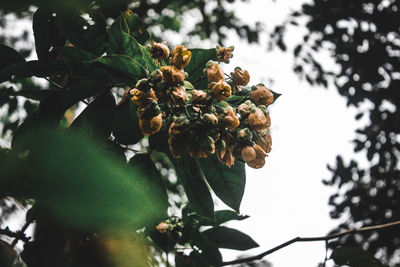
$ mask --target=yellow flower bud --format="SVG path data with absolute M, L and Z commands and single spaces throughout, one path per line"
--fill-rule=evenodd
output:
M 165 60 L 169 57 L 170 51 L 166 43 L 159 43 L 153 42 L 153 43 L 151 51 L 151 57 L 157 59 L 161 60 Z
M 218 100 L 224 100 L 228 99 L 231 95 L 231 89 L 230 85 L 223 80 L 221 80 L 217 82 L 212 86 L 212 92 L 214 97 Z
M 182 45 L 177 45 L 172 52 L 172 55 L 171 64 L 176 67 L 176 68 L 181 69 L 187 66 L 190 61 L 191 57 L 191 53 L 187 48 Z
M 143 118 L 139 119 L 139 126 L 143 135 L 151 135 L 156 133 L 161 129 L 162 125 L 162 115 L 161 113 L 149 119 L 147 119 Z
M 229 63 L 230 59 L 233 55 L 232 52 L 234 48 L 233 46 L 229 47 L 219 47 L 217 50 L 217 58 L 219 62 Z
M 163 74 L 164 81 L 169 84 L 176 83 L 183 83 L 183 82 L 185 79 L 185 73 L 181 70 L 177 68 L 174 66 L 164 66 L 160 68 Z
M 206 75 L 209 82 L 217 82 L 221 80 L 224 80 L 224 72 L 220 66 L 216 63 L 211 65 L 206 68 Z
M 242 70 L 239 68 L 235 68 L 233 75 L 233 81 L 234 81 L 236 85 L 240 86 L 244 86 L 248 84 L 250 79 L 250 76 L 247 70 Z
M 250 93 L 251 100 L 257 105 L 263 105 L 267 106 L 273 103 L 274 100 L 274 96 L 272 92 L 264 86 L 262 84 L 258 84 L 260 85 L 257 85 L 255 90 L 251 90 L 253 91 Z

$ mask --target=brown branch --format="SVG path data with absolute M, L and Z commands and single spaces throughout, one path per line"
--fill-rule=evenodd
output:
M 257 255 L 249 257 L 239 259 L 227 262 L 223 262 L 221 266 L 225 266 L 230 265 L 251 262 L 257 260 L 261 260 L 263 257 L 292 244 L 298 242 L 326 241 L 337 238 L 347 235 L 352 234 L 379 229 L 385 228 L 397 225 L 400 225 L 400 221 L 396 221 L 394 222 L 371 226 L 364 227 L 357 229 L 352 229 L 332 234 L 326 236 L 316 237 L 307 237 L 305 238 L 297 237 L 283 243 L 275 247 Z

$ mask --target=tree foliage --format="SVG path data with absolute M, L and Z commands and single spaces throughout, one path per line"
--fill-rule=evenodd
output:
M 33 23 L 37 60 L 28 60 L 10 46 L 0 45 L 0 56 L 5 59 L 0 67 L 1 93 L 8 105 L 17 96 L 36 101 L 37 105 L 20 124 L 16 123 L 12 129 L 11 149 L 0 150 L 0 198 L 9 199 L 29 209 L 26 215 L 26 226 L 17 237 L 7 227 L 1 233 L 25 242 L 20 260 L 12 247 L 16 244 L 0 243 L 2 267 L 25 263 L 28 267 L 43 266 L 133 266 L 149 266 L 165 259 L 150 250 L 175 254 L 175 266 L 218 266 L 223 264 L 220 248 L 246 250 L 259 246 L 249 235 L 223 225 L 232 220 L 242 220 L 248 218 L 239 213 L 246 180 L 245 163 L 254 168 L 261 168 L 271 147 L 270 122 L 267 106 L 273 103 L 279 95 L 269 90 L 262 83 L 249 88 L 249 72 L 238 68 L 226 77 L 220 65 L 228 62 L 234 47 L 221 47 L 210 49 L 188 49 L 181 45 L 174 48 L 170 56 L 168 44 L 153 42 L 147 24 L 129 9 L 121 13 L 112 20 L 107 20 L 111 7 L 100 1 L 98 6 L 82 1 L 75 5 L 61 1 L 55 6 L 48 1 L 37 1 L 39 7 L 33 15 Z M 19 11 L 26 9 L 25 1 L 7 3 L 5 10 Z M 215 210 L 212 192 L 231 209 Z M 23 232 L 30 223 L 36 223 L 33 239 L 28 241 Z M 47 79 L 49 86 L 37 86 L 31 77 Z M 86 106 L 75 119 L 76 109 L 82 101 Z M 8 117 L 16 110 L 9 107 Z
M 356 225 L 364 225 L 379 224 L 400 219 L 399 208 L 399 147 L 398 143 L 399 131 L 399 88 L 400 54 L 399 20 L 400 6 L 398 1 L 335 1 L 316 0 L 304 5 L 300 11 L 293 12 L 285 23 L 276 27 L 271 36 L 273 41 L 282 49 L 286 49 L 285 34 L 290 25 L 301 25 L 302 21 L 306 21 L 306 32 L 301 43 L 292 44 L 295 61 L 294 71 L 310 83 L 325 86 L 333 80 L 340 94 L 346 98 L 348 105 L 356 107 L 359 111 L 355 120 L 363 120 L 367 122 L 355 131 L 357 135 L 354 141 L 354 151 L 365 156 L 368 161 L 367 165 L 352 160 L 347 164 L 341 156 L 337 156 L 336 165 L 328 167 L 333 175 L 331 179 L 324 181 L 326 185 L 335 186 L 339 192 L 330 197 L 329 203 L 332 207 L 331 217 L 345 221 L 337 229 L 348 229 Z M 332 242 L 330 247 L 336 247 L 341 244 L 357 245 L 377 256 L 384 263 L 391 266 L 399 261 L 395 256 L 398 252 L 399 239 L 398 228 L 392 228 L 378 232 L 374 231 L 341 238 L 338 242 Z M 319 61 L 318 53 L 326 49 L 330 52 L 336 63 L 340 68 L 338 72 L 334 72 Z

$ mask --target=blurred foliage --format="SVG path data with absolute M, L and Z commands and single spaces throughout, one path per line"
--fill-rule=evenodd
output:
M 0 148 L 0 194 L 2 238 L 7 236 L 9 228 L 3 228 L 18 206 L 27 209 L 24 228 L 14 233 L 17 237 L 11 245 L 0 240 L 0 265 L 37 267 L 50 266 L 133 266 L 157 266 L 166 260 L 160 253 L 174 253 L 177 266 L 217 266 L 223 264 L 220 248 L 246 250 L 259 246 L 251 237 L 235 229 L 222 225 L 233 220 L 243 220 L 249 217 L 239 214 L 246 179 L 244 163 L 239 160 L 229 169 L 212 157 L 205 159 L 195 159 L 187 156 L 177 159 L 171 157 L 165 129 L 149 137 L 144 137 L 140 130 L 136 106 L 126 99 L 130 88 L 166 63 L 152 58 L 148 45 L 162 36 L 151 36 L 148 29 L 154 26 L 175 31 L 180 31 L 183 14 L 191 10 L 199 10 L 203 19 L 190 34 L 206 38 L 214 34 L 222 42 L 225 36 L 220 28 L 227 26 L 248 37 L 249 42 L 257 41 L 259 28 L 253 29 L 239 21 L 232 12 L 225 12 L 226 1 L 219 1 L 210 11 L 205 1 L 157 1 L 3 1 L 0 13 L 0 28 L 7 29 L 9 21 L 7 14 L 13 13 L 18 19 L 32 18 L 36 60 L 26 59 L 34 53 L 29 48 L 19 49 L 19 41 L 30 42 L 26 32 L 21 36 L 2 35 L 0 41 L 0 106 L 6 107 L 2 119 L 2 137 L 11 140 L 11 149 Z M 189 75 L 189 81 L 199 82 L 198 87 L 205 80 L 203 70 L 209 59 L 217 59 L 217 49 L 191 49 L 192 60 L 185 70 Z M 216 211 L 211 189 L 230 209 Z M 32 222 L 36 227 L 30 241 L 23 233 Z M 239 100 L 235 99 L 235 107 L 250 97 L 250 90 L 244 90 Z M 25 241 L 19 257 L 14 247 L 17 240 Z M 82 103 L 86 103 L 79 116 L 74 116 Z M 228 102 L 214 100 L 220 106 Z
M 354 142 L 354 152 L 367 156 L 368 164 L 360 163 L 355 160 L 346 163 L 341 156 L 337 157 L 336 164 L 328 167 L 333 174 L 332 178 L 323 182 L 327 185 L 336 187 L 338 192 L 330 197 L 329 203 L 333 208 L 330 217 L 344 221 L 335 231 L 358 226 L 380 224 L 400 219 L 400 199 L 399 146 L 400 96 L 399 92 L 400 82 L 400 2 L 391 0 L 373 1 L 337 1 L 315 0 L 303 5 L 300 11 L 293 12 L 283 24 L 277 26 L 271 36 L 271 45 L 276 45 L 285 51 L 289 45 L 285 41 L 287 30 L 291 27 L 297 28 L 305 21 L 306 31 L 301 42 L 292 45 L 295 62 L 294 71 L 304 78 L 312 85 L 321 85 L 326 87 L 329 82 L 333 81 L 339 93 L 347 99 L 347 105 L 356 107 L 359 112 L 356 116 L 356 120 L 364 119 L 367 123 L 356 130 L 356 138 Z M 358 245 L 377 257 L 386 265 L 393 266 L 400 263 L 398 257 L 400 240 L 399 227 L 392 227 L 378 232 L 374 231 L 343 237 L 337 242 L 330 243 L 332 248 L 342 245 Z M 340 68 L 338 72 L 332 71 L 329 66 L 320 61 L 319 52 L 328 50 Z

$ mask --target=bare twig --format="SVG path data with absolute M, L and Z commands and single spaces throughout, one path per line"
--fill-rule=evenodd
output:
M 352 229 L 332 234 L 326 236 L 316 237 L 307 237 L 303 238 L 299 237 L 296 237 L 277 246 L 264 252 L 254 256 L 239 259 L 227 262 L 223 262 L 221 266 L 224 266 L 249 262 L 257 260 L 261 260 L 263 257 L 292 244 L 297 242 L 301 242 L 326 241 L 337 238 L 347 235 L 352 234 L 379 229 L 385 228 L 397 225 L 400 225 L 400 221 L 397 221 L 389 223 L 371 226 L 364 227 L 357 229 Z
M 14 247 L 18 240 L 21 240 L 26 243 L 27 242 L 29 242 L 30 238 L 25 236 L 25 231 L 29 225 L 28 226 L 24 225 L 24 227 L 19 231 L 14 232 L 9 229 L 8 227 L 4 228 L 5 229 L 0 228 L 0 235 L 4 235 L 12 238 L 16 238 L 13 241 L 11 246 Z

